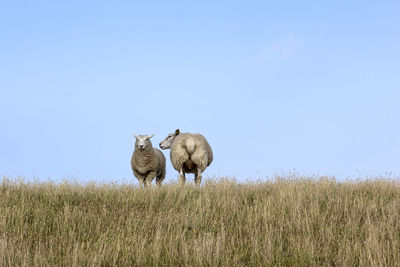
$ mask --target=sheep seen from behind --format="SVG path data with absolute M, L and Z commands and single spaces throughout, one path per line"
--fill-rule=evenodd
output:
M 184 184 L 186 180 L 185 173 L 193 173 L 195 176 L 195 182 L 196 186 L 200 186 L 203 171 L 210 165 L 213 160 L 213 153 L 211 147 L 204 136 L 200 134 L 184 133 L 180 133 L 179 128 L 173 133 L 169 134 L 159 145 L 162 150 L 171 149 L 170 153 L 170 157 L 172 165 L 179 173 L 179 179 L 181 184 Z
M 150 138 L 155 135 L 134 135 L 136 139 L 135 144 L 135 148 L 131 160 L 131 165 L 134 176 L 139 180 L 139 185 L 146 187 L 151 184 L 152 180 L 156 177 L 156 184 L 160 186 L 165 177 L 166 173 L 166 161 L 165 157 L 162 152 L 158 149 L 153 147 Z

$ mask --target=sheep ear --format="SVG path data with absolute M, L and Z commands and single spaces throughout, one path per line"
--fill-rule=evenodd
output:
M 175 134 L 175 135 L 179 135 L 180 134 L 180 130 L 178 129 L 176 129 Z
M 151 134 L 153 135 L 148 135 L 147 138 L 148 139 L 152 138 L 155 134 Z
M 137 140 L 138 138 L 138 137 L 135 133 L 134 136 Z

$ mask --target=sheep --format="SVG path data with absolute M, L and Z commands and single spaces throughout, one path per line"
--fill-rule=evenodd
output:
M 213 160 L 213 153 L 211 148 L 205 137 L 200 134 L 184 133 L 180 133 L 179 128 L 173 133 L 169 134 L 159 145 L 162 150 L 171 149 L 170 154 L 171 162 L 173 166 L 179 173 L 179 179 L 182 186 L 186 181 L 185 173 L 194 173 L 196 179 L 194 179 L 196 186 L 200 186 L 203 171 L 210 165 Z
M 133 152 L 131 160 L 131 165 L 134 176 L 139 180 L 140 187 L 144 186 L 151 185 L 152 180 L 156 177 L 156 184 L 160 186 L 165 177 L 166 173 L 166 160 L 164 155 L 158 148 L 153 148 L 152 144 L 150 140 L 154 135 L 134 135 L 136 139 L 134 152 Z

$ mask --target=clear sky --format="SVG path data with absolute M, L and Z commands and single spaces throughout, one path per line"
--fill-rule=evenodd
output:
M 130 169 L 130 159 L 134 146 L 133 134 L 155 134 L 152 140 L 155 147 L 169 133 L 178 128 L 183 132 L 201 132 L 209 141 L 214 151 L 214 163 L 204 172 L 205 177 L 235 177 L 239 180 L 262 179 L 278 174 L 294 172 L 307 175 L 329 175 L 343 178 L 370 175 L 400 174 L 400 1 L 85 1 L 0 1 L 0 175 L 59 181 L 63 179 L 126 182 L 136 181 Z M 167 181 L 177 181 L 177 172 L 170 166 L 169 151 L 164 151 L 167 158 Z

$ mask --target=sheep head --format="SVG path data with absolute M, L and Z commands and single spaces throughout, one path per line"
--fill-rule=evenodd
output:
M 168 135 L 159 145 L 160 148 L 164 150 L 166 149 L 170 149 L 173 142 L 177 135 L 178 136 L 180 134 L 180 130 L 179 129 L 175 129 L 177 130 L 173 133 L 168 134 Z
M 138 135 L 134 134 L 134 136 L 136 139 L 135 146 L 140 150 L 144 150 L 148 148 L 148 147 L 152 147 L 152 144 L 150 140 L 154 135 L 155 134 L 149 135 Z

